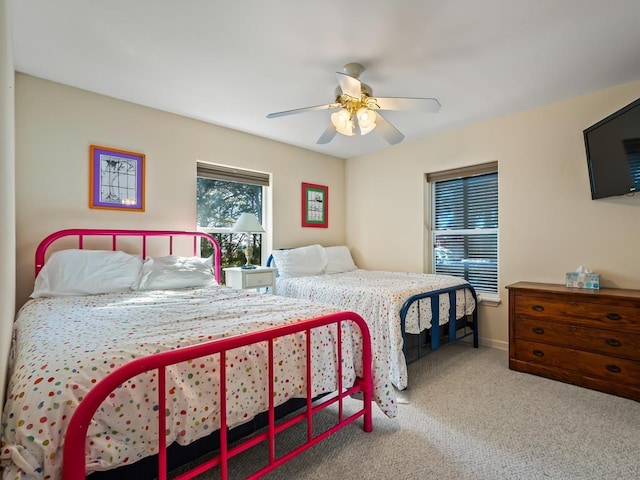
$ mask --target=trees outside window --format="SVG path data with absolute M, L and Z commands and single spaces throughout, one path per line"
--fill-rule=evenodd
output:
M 253 247 L 253 256 L 250 263 L 260 265 L 262 254 L 262 234 L 248 234 L 232 233 L 231 230 L 238 217 L 244 212 L 255 214 L 259 221 L 263 223 L 263 208 L 264 186 L 252 184 L 206 177 L 198 175 L 197 180 L 197 220 L 199 229 L 212 234 L 221 245 L 222 268 L 245 264 L 244 247 L 248 241 Z M 203 249 L 202 256 L 210 256 L 212 252 Z

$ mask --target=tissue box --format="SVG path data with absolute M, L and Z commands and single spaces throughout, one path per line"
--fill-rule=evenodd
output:
M 566 286 L 569 287 L 585 288 L 590 289 L 599 289 L 599 274 L 571 272 L 566 274 Z

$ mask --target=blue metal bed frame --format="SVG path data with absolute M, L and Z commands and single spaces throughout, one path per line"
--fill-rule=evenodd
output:
M 407 299 L 400 311 L 401 327 L 403 342 L 403 352 L 408 365 L 440 347 L 440 332 L 439 323 L 432 320 L 432 324 L 429 330 L 430 336 L 430 349 L 423 348 L 418 334 L 413 334 L 418 336 L 416 355 L 409 359 L 408 354 L 408 345 L 405 328 L 406 316 L 410 308 L 414 303 L 429 298 L 431 303 L 431 319 L 439 319 L 440 315 L 439 295 L 448 293 L 450 305 L 454 307 L 449 309 L 447 343 L 473 335 L 473 347 L 477 349 L 479 344 L 478 323 L 478 302 L 475 290 L 472 285 L 466 283 L 458 285 L 415 295 Z M 460 328 L 456 313 L 456 294 L 458 290 L 469 289 L 475 301 L 475 307 L 471 316 L 471 321 L 468 320 L 468 314 L 462 317 L 464 324 Z M 420 326 L 420 308 L 417 304 L 418 323 Z M 462 335 L 458 336 L 458 330 L 464 327 L 465 331 Z M 472 331 L 466 331 L 468 327 Z
M 417 294 L 407 299 L 400 310 L 401 328 L 403 343 L 403 351 L 407 365 L 416 361 L 440 347 L 441 340 L 439 322 L 428 330 L 430 334 L 430 348 L 422 347 L 421 342 L 421 334 L 407 334 L 405 330 L 406 317 L 410 307 L 414 303 L 429 298 L 431 302 L 432 319 L 439 319 L 439 295 L 448 293 L 450 302 L 454 308 L 449 308 L 448 332 L 446 338 L 448 343 L 473 335 L 473 347 L 478 348 L 479 344 L 478 321 L 478 301 L 476 292 L 473 286 L 468 283 L 462 284 L 433 291 Z M 469 315 L 465 315 L 461 319 L 464 323 L 459 327 L 459 321 L 456 317 L 456 291 L 469 289 L 475 302 L 475 307 L 471 316 L 471 321 L 468 320 Z M 416 356 L 409 358 L 407 335 L 417 336 Z M 271 267 L 274 261 L 273 255 L 269 254 L 266 266 Z M 418 324 L 420 324 L 420 308 L 417 304 Z M 458 331 L 464 328 L 464 333 L 458 337 Z

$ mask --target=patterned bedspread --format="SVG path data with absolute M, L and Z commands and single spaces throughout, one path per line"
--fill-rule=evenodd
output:
M 78 402 L 97 381 L 131 359 L 219 338 L 336 312 L 335 308 L 287 298 L 216 286 L 200 288 L 166 291 L 133 292 L 76 297 L 62 297 L 31 300 L 21 309 L 15 323 L 8 395 L 2 418 L 3 431 L 0 457 L 4 479 L 24 478 L 59 479 L 62 460 L 62 443 L 66 424 Z M 87 458 L 88 471 L 103 470 L 130 463 L 156 452 L 156 396 L 148 393 L 155 383 L 155 373 L 147 373 L 123 384 L 98 411 L 88 431 L 92 439 Z M 220 359 L 216 357 L 187 362 L 167 368 L 167 443 L 187 444 L 218 429 L 217 403 L 219 388 L 216 370 Z M 228 405 L 230 425 L 243 423 L 267 408 L 266 364 L 266 343 L 229 351 L 228 364 L 242 365 L 240 375 L 228 369 Z M 291 335 L 274 342 L 277 405 L 291 398 L 306 396 L 304 335 Z M 336 328 L 328 326 L 312 335 L 313 392 L 317 394 L 336 390 L 335 363 L 332 343 Z M 343 344 L 349 344 L 343 354 L 344 385 L 350 385 L 361 372 L 361 337 L 349 322 L 343 322 Z M 390 416 L 396 415 L 395 398 L 382 379 L 374 379 L 374 397 L 379 406 Z
M 361 315 L 368 324 L 372 338 L 374 361 L 374 374 L 380 378 L 387 378 L 397 387 L 401 389 L 406 388 L 408 380 L 406 362 L 404 358 L 400 319 L 400 311 L 406 300 L 414 295 L 466 283 L 464 279 L 453 276 L 400 272 L 373 271 L 358 269 L 353 271 L 334 274 L 288 278 L 278 278 L 277 293 L 287 297 L 307 299 L 355 312 Z M 419 308 L 414 303 L 407 313 L 405 329 L 409 333 L 418 333 L 431 327 L 431 305 L 429 301 L 421 301 Z M 475 308 L 475 302 L 470 290 L 460 290 L 456 296 L 456 318 L 471 314 Z M 447 293 L 439 296 L 440 317 L 439 325 L 447 324 L 449 318 L 450 302 Z

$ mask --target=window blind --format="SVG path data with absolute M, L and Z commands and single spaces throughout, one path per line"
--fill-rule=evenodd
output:
M 497 293 L 498 257 L 497 253 L 498 239 L 498 173 L 477 174 L 481 169 L 474 170 L 475 175 L 459 178 L 462 168 L 447 175 L 440 171 L 437 176 L 427 175 L 427 179 L 441 178 L 433 183 L 433 224 L 434 273 L 452 275 L 463 277 L 479 291 Z M 497 170 L 497 161 L 493 170 Z
M 425 176 L 428 183 L 432 183 L 437 182 L 461 178 L 471 177 L 491 173 L 498 173 L 498 162 L 496 161 L 491 162 L 463 167 L 436 172 L 427 173 Z
M 632 177 L 636 187 L 636 191 L 640 191 L 640 152 L 636 152 L 627 155 L 627 158 L 629 165 Z
M 270 186 L 270 175 L 267 173 L 248 170 L 224 166 L 211 164 L 203 162 L 197 162 L 197 176 L 205 178 L 262 186 Z

